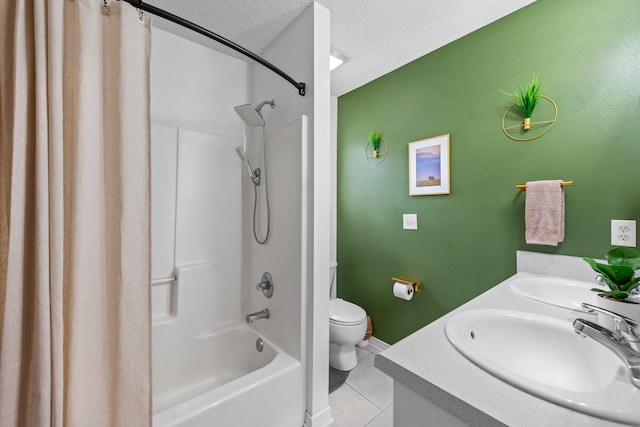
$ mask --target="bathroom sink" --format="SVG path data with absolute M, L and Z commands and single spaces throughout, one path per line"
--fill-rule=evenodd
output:
M 524 296 L 541 302 L 568 309 L 582 311 L 581 304 L 584 302 L 592 304 L 596 304 L 596 294 L 590 288 L 601 287 L 594 283 L 585 282 L 561 278 L 551 277 L 521 277 L 513 280 L 510 284 L 512 290 Z
M 505 310 L 467 310 L 451 317 L 446 324 L 445 333 L 452 345 L 465 357 L 492 375 L 531 394 L 579 412 L 614 421 L 638 424 L 640 420 L 640 389 L 631 384 L 624 363 L 610 350 L 593 340 L 575 333 L 571 322 L 530 313 Z

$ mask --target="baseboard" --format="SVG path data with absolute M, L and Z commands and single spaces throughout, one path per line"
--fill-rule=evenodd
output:
M 327 407 L 318 413 L 314 416 L 312 416 L 307 412 L 305 412 L 305 419 L 303 427 L 328 427 L 334 424 L 334 420 L 331 414 L 331 407 Z
M 370 346 L 379 351 L 383 351 L 389 348 L 391 345 L 373 336 L 371 336 L 368 341 Z

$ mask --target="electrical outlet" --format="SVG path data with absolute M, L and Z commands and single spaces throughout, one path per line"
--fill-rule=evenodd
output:
M 417 214 L 403 214 L 403 229 L 414 230 L 418 230 Z
M 636 220 L 611 220 L 611 245 L 616 246 L 636 247 Z

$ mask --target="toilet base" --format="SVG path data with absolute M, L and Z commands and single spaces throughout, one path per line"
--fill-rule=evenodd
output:
M 329 356 L 329 365 L 335 369 L 343 371 L 349 371 L 355 368 L 357 364 L 357 357 L 355 347 L 354 345 L 340 345 L 330 341 Z

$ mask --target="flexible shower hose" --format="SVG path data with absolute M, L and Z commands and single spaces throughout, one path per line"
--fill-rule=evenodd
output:
M 253 221 L 253 232 L 256 242 L 261 245 L 266 243 L 270 234 L 270 216 L 269 193 L 267 162 L 266 122 L 262 125 L 263 143 L 263 154 L 264 174 L 265 190 L 267 213 L 267 227 L 264 239 L 260 239 L 257 232 L 257 212 L 258 190 L 258 186 L 254 184 L 254 198 Z

